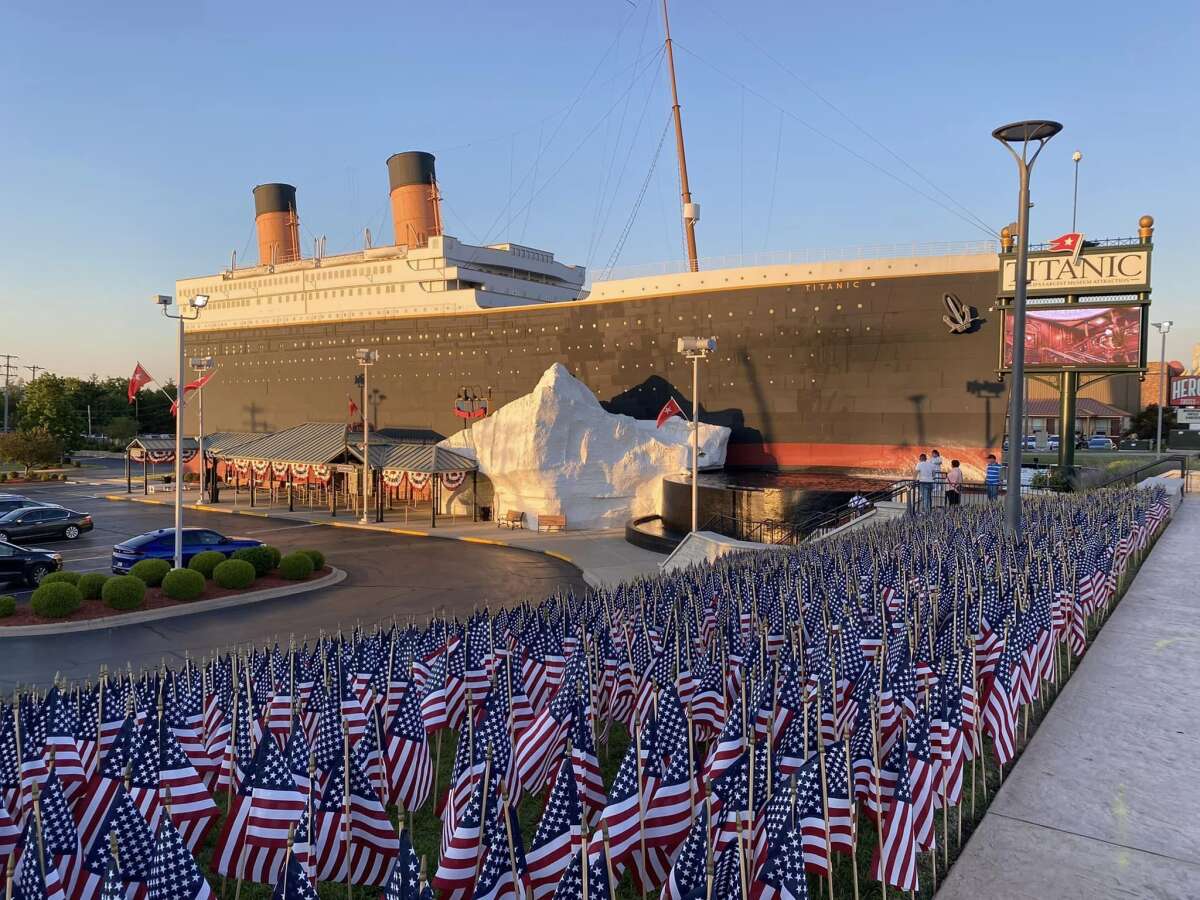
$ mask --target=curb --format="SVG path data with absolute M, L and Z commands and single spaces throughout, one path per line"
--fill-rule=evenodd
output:
M 589 583 L 587 572 L 570 557 L 556 551 L 521 545 L 500 540 L 473 536 L 458 536 L 446 534 L 432 534 L 426 531 L 393 527 L 378 523 L 365 525 L 352 521 L 344 522 L 321 520 L 300 519 L 291 517 L 273 517 L 268 513 L 255 510 L 232 510 L 215 508 L 199 503 L 184 503 L 183 508 L 195 511 L 266 518 L 277 518 L 277 520 L 326 527 L 351 529 L 379 533 L 489 545 L 535 553 L 558 559 L 578 569 L 585 581 Z M 162 506 L 173 505 L 160 500 L 119 494 L 105 494 L 102 499 L 115 502 L 131 502 Z
M 78 622 L 0 627 L 0 642 L 4 639 L 94 631 L 108 630 L 150 622 L 237 607 L 286 596 L 292 596 L 335 585 L 346 579 L 347 572 L 332 566 L 331 573 L 318 580 L 290 586 L 283 586 L 232 596 L 200 601 L 190 604 L 142 611 L 119 617 L 109 617 Z

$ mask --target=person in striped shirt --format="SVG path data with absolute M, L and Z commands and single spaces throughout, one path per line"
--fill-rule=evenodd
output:
M 994 500 L 998 498 L 1001 481 L 1002 469 L 994 454 L 989 454 L 987 458 L 987 463 L 985 481 L 987 496 L 989 500 Z

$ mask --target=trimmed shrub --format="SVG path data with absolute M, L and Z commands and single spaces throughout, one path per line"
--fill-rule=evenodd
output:
M 213 571 L 213 580 L 218 586 L 228 589 L 242 589 L 250 586 L 256 578 L 255 568 L 251 563 L 243 559 L 229 559 L 217 565 Z
M 261 577 L 269 573 L 275 566 L 275 557 L 265 545 L 251 548 L 245 548 L 234 553 L 232 559 L 249 562 L 254 568 L 256 577 Z
M 281 576 L 290 580 L 306 580 L 312 573 L 314 568 L 311 558 L 303 552 L 294 552 L 282 557 L 278 569 Z
M 181 601 L 191 601 L 196 599 L 204 592 L 206 581 L 204 575 L 198 571 L 189 568 L 185 569 L 173 569 L 162 579 L 162 591 L 169 598 Z
M 102 589 L 101 596 L 104 603 L 114 610 L 128 611 L 136 609 L 142 606 L 147 585 L 139 578 L 133 575 L 115 576 L 107 581 Z
M 16 609 L 16 598 L 10 595 L 4 595 L 0 597 L 0 618 L 5 618 L 13 615 Z
M 78 586 L 81 579 L 81 573 L 64 571 L 55 571 L 43 577 L 41 584 L 65 583 Z
M 225 561 L 226 557 L 220 551 L 203 551 L 192 558 L 188 565 L 188 568 L 201 574 L 204 578 L 208 579 L 212 578 L 213 572 L 217 565 Z
M 104 584 L 113 576 L 103 573 L 88 573 L 81 576 L 77 584 L 84 600 L 95 600 L 100 598 Z
M 299 551 L 309 557 L 313 564 L 314 571 L 318 571 L 324 567 L 325 563 L 325 556 L 322 551 L 309 549 Z
M 263 545 L 263 549 L 267 551 L 271 554 L 272 562 L 272 569 L 276 568 L 279 566 L 282 556 L 281 550 L 271 545 Z
M 31 599 L 31 607 L 34 613 L 44 618 L 64 618 L 78 610 L 82 603 L 82 595 L 74 584 L 61 582 L 40 585 L 33 593 Z
M 129 573 L 130 575 L 139 579 L 148 587 L 157 587 L 161 584 L 163 577 L 171 570 L 171 565 L 166 560 L 158 559 L 144 559 L 134 564 Z

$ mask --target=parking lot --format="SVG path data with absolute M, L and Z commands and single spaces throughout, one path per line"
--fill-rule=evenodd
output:
M 94 677 L 101 662 L 124 668 L 128 660 L 136 667 L 182 660 L 186 651 L 197 657 L 215 648 L 250 642 L 280 641 L 381 621 L 423 619 L 438 611 L 468 615 L 475 606 L 496 606 L 540 599 L 559 590 L 587 590 L 577 568 L 557 558 L 518 549 L 305 524 L 278 519 L 185 511 L 185 524 L 203 525 L 229 535 L 257 538 L 285 551 L 310 547 L 324 551 L 330 563 L 349 574 L 340 585 L 244 607 L 98 631 L 70 633 L 48 637 L 10 638 L 0 641 L 0 687 L 8 688 L 17 682 L 43 684 L 57 672 L 72 678 Z M 96 528 L 75 541 L 38 541 L 37 545 L 63 553 L 67 570 L 109 572 L 112 545 L 130 536 L 172 524 L 172 508 L 102 498 L 120 490 L 114 485 L 65 484 L 11 487 L 6 490 L 92 514 Z M 31 592 L 23 586 L 11 585 L 0 590 L 26 600 Z

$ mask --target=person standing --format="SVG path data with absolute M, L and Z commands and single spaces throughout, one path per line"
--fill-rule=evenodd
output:
M 919 510 L 928 513 L 932 508 L 932 496 L 934 477 L 934 467 L 925 454 L 921 452 L 915 471 L 915 475 L 919 493 Z
M 955 459 L 951 461 L 951 467 L 946 476 L 946 501 L 948 506 L 956 506 L 960 505 L 961 492 L 963 481 L 963 475 L 959 460 Z
M 929 461 L 933 470 L 933 477 L 934 487 L 933 492 L 935 497 L 944 493 L 945 475 L 943 468 L 944 462 L 937 449 L 932 449 L 930 455 Z
M 989 454 L 987 458 L 987 463 L 985 479 L 985 484 L 988 500 L 994 500 L 998 498 L 1001 481 L 1002 468 L 998 462 L 994 454 Z

